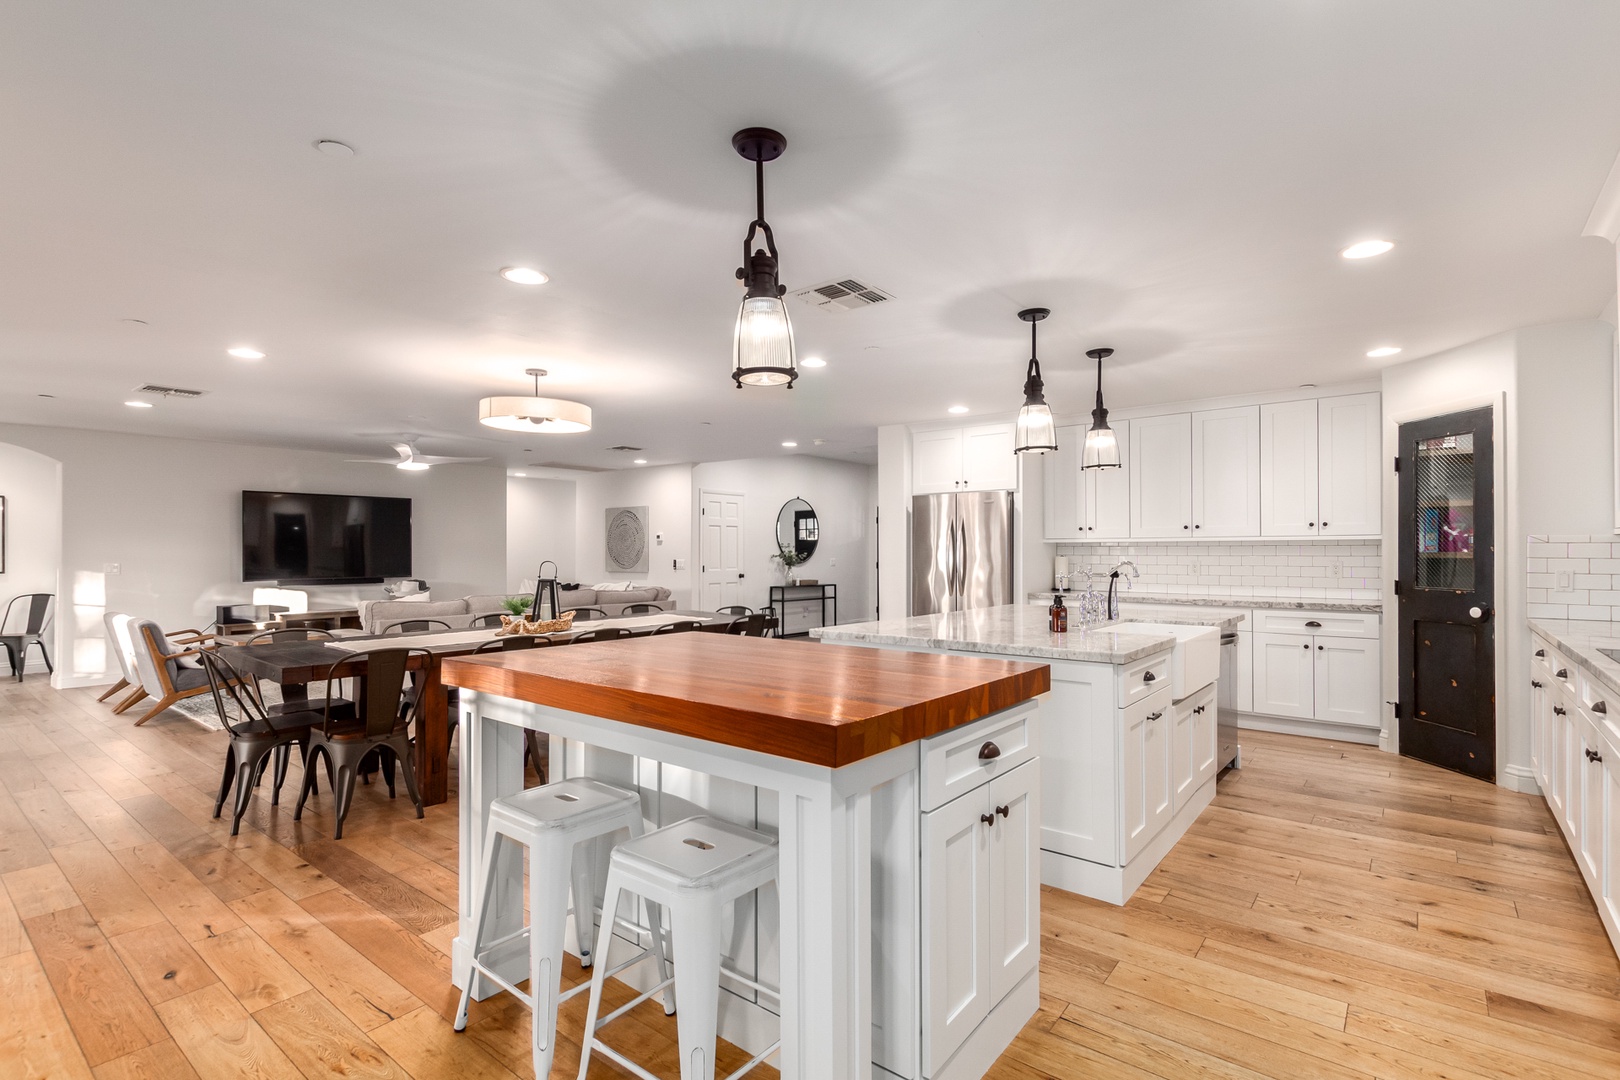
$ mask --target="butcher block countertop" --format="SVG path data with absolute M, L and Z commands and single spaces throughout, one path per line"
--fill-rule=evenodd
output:
M 855 648 L 830 648 L 811 642 L 704 633 L 681 633 L 446 659 L 442 676 L 447 685 L 679 734 L 834 769 L 997 713 L 1050 690 L 1050 668 L 1041 663 Z

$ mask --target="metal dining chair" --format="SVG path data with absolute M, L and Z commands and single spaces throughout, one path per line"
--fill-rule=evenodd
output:
M 237 789 L 230 834 L 238 835 L 240 823 L 266 765 L 273 759 L 274 769 L 271 804 L 277 806 L 287 770 L 291 747 L 297 744 L 307 774 L 310 766 L 308 745 L 311 728 L 321 720 L 321 714 L 311 711 L 272 713 L 266 710 L 244 675 L 237 671 L 219 651 L 198 652 L 220 723 L 230 738 L 213 816 L 217 820 L 233 786 Z
M 8 603 L 4 617 L 0 619 L 0 646 L 5 649 L 12 672 L 21 683 L 27 660 L 27 650 L 30 645 L 38 645 L 49 673 L 55 671 L 44 638 L 44 630 L 50 620 L 49 613 L 54 594 L 47 593 L 19 594 Z M 6 628 L 12 624 L 12 613 L 19 602 L 27 602 L 26 615 L 21 622 L 21 628 L 7 632 Z
M 568 608 L 563 610 L 574 612 L 574 618 L 576 622 L 590 621 L 609 618 L 607 612 L 603 608 L 587 607 Z
M 633 636 L 631 631 L 623 627 L 602 627 L 582 633 L 574 638 L 571 643 L 576 644 L 598 641 L 606 641 L 622 639 Z
M 767 618 L 766 613 L 755 613 L 738 619 L 727 628 L 727 633 L 739 636 L 750 636 L 761 637 L 766 636 Z
M 400 621 L 386 625 L 379 631 L 380 635 L 389 635 L 436 630 L 450 631 L 454 629 L 449 623 L 438 619 L 416 619 Z
M 644 603 L 635 603 L 626 606 L 623 610 L 623 614 L 628 615 L 640 615 L 660 613 L 663 609 L 658 604 Z
M 741 616 L 752 615 L 753 611 L 750 607 L 743 605 L 729 605 L 717 609 L 717 613 L 722 614 Z
M 545 733 L 525 727 L 523 733 L 526 760 L 533 762 L 540 785 L 548 782 L 549 750 L 549 736 Z M 494 652 L 526 650 L 556 646 L 558 642 L 550 638 L 522 635 L 513 635 L 499 638 L 482 644 L 474 651 L 474 655 Z
M 477 629 L 485 629 L 489 628 L 498 629 L 504 625 L 504 618 L 509 617 L 501 613 L 487 613 L 472 619 L 471 627 Z
M 694 619 L 661 625 L 654 629 L 651 636 L 656 636 L 696 631 L 702 627 L 702 622 Z
M 314 641 L 319 642 L 340 640 L 328 630 L 316 627 L 270 628 L 253 635 L 244 644 L 250 646 L 256 645 Z M 273 714 L 291 712 L 301 712 L 309 709 L 307 685 L 288 684 L 281 687 L 283 702 L 267 706 L 267 711 Z M 340 711 L 347 710 L 352 714 L 354 706 L 348 690 L 340 684 L 340 695 L 332 700 L 334 708 Z M 258 679 L 253 678 L 254 687 L 259 687 Z

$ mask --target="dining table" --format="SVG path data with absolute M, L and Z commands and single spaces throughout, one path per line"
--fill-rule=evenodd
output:
M 279 641 L 256 644 L 237 643 L 229 654 L 230 663 L 241 673 L 278 684 L 288 702 L 304 699 L 307 683 L 336 679 L 365 679 L 369 651 L 384 648 L 406 648 L 424 651 L 410 658 L 407 669 L 419 673 L 422 707 L 416 739 L 416 761 L 418 785 L 424 805 L 438 805 L 448 801 L 450 726 L 449 692 L 442 677 L 442 662 L 447 658 L 469 656 L 500 636 L 494 627 L 347 636 L 330 639 Z M 535 636 L 566 645 L 589 631 L 607 627 L 623 628 L 636 637 L 646 637 L 661 626 L 696 620 L 703 630 L 718 631 L 726 629 L 745 616 L 679 609 L 671 611 L 580 621 L 567 630 Z

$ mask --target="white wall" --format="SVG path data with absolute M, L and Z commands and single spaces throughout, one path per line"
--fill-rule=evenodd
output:
M 910 616 L 910 587 L 911 433 L 906 425 L 892 425 L 878 428 L 879 463 L 877 467 L 878 571 L 878 601 L 877 614 L 884 618 L 904 618 Z
M 523 592 L 522 583 L 535 578 L 541 561 L 549 559 L 557 564 L 559 580 L 576 581 L 577 485 L 573 480 L 509 477 L 506 484 L 506 589 L 513 593 Z
M 337 454 L 21 425 L 0 425 L 0 441 L 31 449 L 61 461 L 62 496 L 61 590 L 74 598 L 57 617 L 58 686 L 105 681 L 117 665 L 106 652 L 102 614 L 106 608 L 151 617 L 166 627 L 201 626 L 212 621 L 215 604 L 249 601 L 253 586 L 241 582 L 240 493 L 243 489 L 294 490 L 413 498 L 413 571 L 442 596 L 501 591 L 505 574 L 505 475 L 500 466 L 453 465 L 415 473 L 375 465 L 347 463 Z M 310 589 L 311 607 L 382 596 L 378 586 Z M 121 572 L 106 574 L 107 565 L 117 563 Z
M 587 586 L 607 580 L 631 580 L 670 588 L 678 607 L 690 607 L 692 597 L 690 569 L 674 569 L 674 560 L 689 560 L 692 553 L 692 465 L 674 465 L 599 473 L 580 473 L 577 481 L 575 568 L 574 579 Z M 650 550 L 648 574 L 636 575 L 608 569 L 605 552 L 606 510 L 610 507 L 648 506 L 650 530 L 657 536 Z
M 873 466 L 798 455 L 775 459 L 752 459 L 698 464 L 692 470 L 693 551 L 698 551 L 698 492 L 708 489 L 742 494 L 745 500 L 742 567 L 745 575 L 739 602 L 757 609 L 768 603 L 768 586 L 784 582 L 779 564 L 769 558 L 776 550 L 776 516 L 784 503 L 798 496 L 815 507 L 822 534 L 815 555 L 794 573 L 838 586 L 838 621 L 846 623 L 871 619 L 874 601 L 873 567 L 876 559 L 873 495 Z M 699 569 L 695 564 L 689 580 L 694 591 L 699 588 Z
M 5 498 L 4 570 L 0 572 L 0 615 L 12 598 L 21 594 L 42 592 L 59 594 L 59 577 L 61 553 L 61 467 L 57 461 L 21 447 L 0 443 L 0 495 Z M 46 670 L 37 648 L 29 650 L 28 671 Z M 11 625 L 2 629 L 21 630 L 26 613 L 20 604 Z

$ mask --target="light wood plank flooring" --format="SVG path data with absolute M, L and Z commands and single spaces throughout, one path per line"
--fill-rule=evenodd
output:
M 1119 909 L 1049 890 L 1043 896 L 1042 1010 L 990 1074 L 1004 1080 L 1081 1077 L 1351 1078 L 1620 1077 L 1620 970 L 1562 839 L 1541 802 L 1361 747 L 1245 732 L 1245 770 L 1223 777 L 1216 802 L 1129 904 Z M 527 1013 L 505 995 L 475 1005 L 467 1035 L 452 1033 L 448 957 L 456 900 L 456 804 L 430 809 L 424 822 L 375 787 L 359 791 L 344 841 L 331 842 L 324 797 L 297 826 L 261 792 L 238 838 L 209 817 L 225 740 L 172 712 L 138 730 L 83 691 L 57 692 L 36 678 L 0 685 L 0 1030 L 0 1078 L 529 1077 Z M 619 1025 L 617 1039 L 664 1076 L 676 1077 L 674 1023 L 650 1002 Z M 565 1007 L 555 1077 L 575 1075 L 584 1002 Z M 591 1076 L 622 1075 L 599 1060 Z M 746 1060 L 729 1048 L 722 1071 Z

